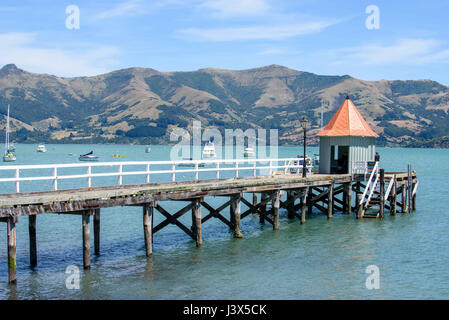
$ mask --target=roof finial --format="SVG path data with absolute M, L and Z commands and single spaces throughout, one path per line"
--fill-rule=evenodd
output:
M 347 88 L 347 94 L 346 99 L 349 99 L 349 90 Z

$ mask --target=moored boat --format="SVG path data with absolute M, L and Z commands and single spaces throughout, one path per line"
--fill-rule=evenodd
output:
M 5 162 L 11 162 L 16 161 L 16 154 L 14 153 L 15 147 L 13 148 L 12 149 L 9 143 L 9 113 L 10 107 L 8 104 L 7 114 L 7 118 L 5 132 L 5 150 L 3 158 L 4 163 Z
M 246 147 L 244 150 L 243 155 L 244 157 L 248 157 L 256 155 L 255 154 L 255 153 L 254 149 L 250 147 Z
M 37 152 L 43 152 L 41 153 L 47 152 L 46 146 L 43 144 L 39 144 L 37 147 Z
M 98 161 L 99 157 L 94 155 L 93 156 L 93 151 L 90 152 L 86 154 L 82 155 L 79 156 L 79 161 Z
M 210 158 L 216 157 L 215 147 L 213 142 L 212 141 L 208 141 L 210 142 L 207 142 L 203 150 L 203 157 Z

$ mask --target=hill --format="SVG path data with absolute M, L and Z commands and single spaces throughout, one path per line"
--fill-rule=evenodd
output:
M 170 131 L 177 127 L 191 127 L 193 119 L 201 120 L 203 127 L 215 127 L 219 129 L 256 128 L 279 129 L 280 144 L 299 144 L 303 134 L 297 122 L 305 115 L 312 121 L 311 136 L 320 129 L 320 112 L 324 111 L 324 123 L 328 122 L 349 91 L 351 98 L 367 121 L 380 136 L 377 144 L 388 145 L 439 147 L 439 142 L 446 146 L 448 127 L 449 87 L 430 80 L 402 81 L 364 81 L 348 76 L 328 76 L 293 70 L 279 65 L 273 65 L 247 70 L 225 70 L 208 68 L 190 72 L 162 72 L 147 68 L 129 68 L 91 77 L 62 78 L 51 75 L 30 73 L 10 64 L 0 69 L 0 113 L 6 114 L 7 104 L 11 105 L 12 139 L 17 142 L 126 143 L 167 143 Z M 5 119 L 1 120 L 0 127 L 3 136 Z

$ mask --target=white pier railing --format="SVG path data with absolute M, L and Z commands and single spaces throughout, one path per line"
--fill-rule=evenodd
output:
M 298 158 L 282 158 L 280 159 L 228 159 L 218 160 L 214 159 L 202 160 L 156 161 L 100 162 L 64 164 L 24 165 L 0 166 L 0 193 L 5 193 L 4 184 L 14 185 L 14 192 L 21 192 L 22 183 L 36 181 L 50 181 L 52 185 L 51 189 L 55 191 L 62 189 L 93 187 L 93 179 L 104 177 L 117 177 L 117 181 L 111 185 L 122 185 L 124 176 L 143 176 L 143 180 L 135 181 L 132 183 L 173 182 L 183 180 L 179 178 L 188 173 L 193 173 L 192 180 L 229 178 L 243 176 L 249 177 L 270 176 L 281 168 L 283 173 L 301 174 L 303 167 Z M 58 182 L 85 178 L 85 183 L 74 185 L 68 188 L 59 188 Z M 168 179 L 153 179 L 152 177 L 163 175 L 168 176 Z M 312 165 L 306 165 L 307 170 L 310 174 Z M 32 190 L 36 192 L 45 190 Z

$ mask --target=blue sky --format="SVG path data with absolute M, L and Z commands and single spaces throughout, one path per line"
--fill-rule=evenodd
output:
M 153 68 L 160 71 L 189 71 L 207 67 L 231 69 L 245 69 L 275 64 L 319 74 L 338 75 L 348 74 L 364 80 L 399 79 L 433 79 L 449 86 L 449 25 L 446 20 L 449 13 L 449 1 L 394 1 L 374 0 L 370 1 L 258 0 L 113 0 L 68 0 L 0 0 L 0 65 L 13 63 L 28 71 L 66 76 L 88 76 L 133 66 Z M 66 7 L 74 4 L 80 9 L 80 29 L 66 29 Z M 370 14 L 365 13 L 369 4 L 379 7 L 380 29 L 368 29 L 365 23 Z

